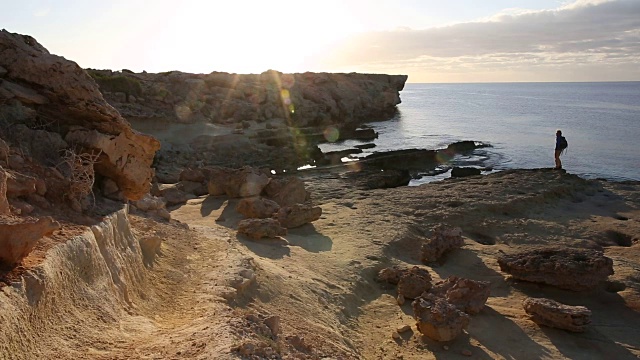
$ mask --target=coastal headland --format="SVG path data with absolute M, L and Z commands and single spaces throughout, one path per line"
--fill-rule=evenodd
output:
M 0 339 L 0 359 L 452 359 L 468 357 L 482 359 L 638 358 L 640 347 L 640 183 L 589 180 L 554 169 L 518 169 L 477 176 L 476 169 L 458 169 L 455 177 L 415 187 L 405 186 L 416 171 L 425 172 L 448 166 L 447 160 L 485 145 L 471 139 L 440 149 L 407 149 L 343 163 L 357 148 L 338 154 L 320 152 L 319 142 L 360 139 L 363 146 L 375 146 L 375 132 L 362 124 L 392 118 L 408 77 L 398 75 L 265 72 L 257 75 L 164 73 L 160 74 L 88 69 L 50 53 L 32 37 L 1 30 L 0 35 Z

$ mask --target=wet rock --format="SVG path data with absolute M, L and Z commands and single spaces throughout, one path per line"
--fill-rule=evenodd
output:
M 276 216 L 281 225 L 287 228 L 294 228 L 318 220 L 322 214 L 322 207 L 305 204 L 293 204 L 295 205 L 280 208 Z
M 568 290 L 581 291 L 593 289 L 597 287 L 613 274 L 613 261 L 597 250 L 584 249 L 544 248 L 535 250 L 500 256 L 498 262 L 501 270 L 510 274 L 515 278 L 521 280 L 551 285 Z
M 247 219 L 241 220 L 238 224 L 238 234 L 243 234 L 254 240 L 258 240 L 265 237 L 268 238 L 273 238 L 286 235 L 287 233 L 286 228 L 281 227 L 277 219 L 270 218 L 268 219 Z
M 484 306 L 490 294 L 490 282 L 478 281 L 451 276 L 444 281 L 436 283 L 430 291 L 434 295 L 445 298 L 451 304 L 455 306 L 459 309 L 469 314 L 478 314 Z
M 403 272 L 398 282 L 397 292 L 405 298 L 413 299 L 418 298 L 423 292 L 428 291 L 431 287 L 431 277 L 428 270 L 415 266 Z
M 450 251 L 461 247 L 465 244 L 462 235 L 462 230 L 459 228 L 451 228 L 444 225 L 440 225 L 433 230 L 432 237 L 423 244 L 421 248 L 421 260 L 426 263 L 434 262 L 439 260 L 443 254 Z
M 44 217 L 39 219 L 31 218 L 20 218 L 19 220 L 11 219 L 4 219 L 0 220 L 0 262 L 10 266 L 16 265 L 32 251 L 38 240 L 47 235 L 60 228 L 60 224 L 49 217 Z
M 470 320 L 470 316 L 459 310 L 453 305 L 449 303 L 443 298 L 438 298 L 431 294 L 427 294 L 416 299 L 412 304 L 418 330 L 423 334 L 433 340 L 440 341 L 449 341 L 454 339 L 462 333 L 467 327 Z
M 476 168 L 466 167 L 454 167 L 451 172 L 451 176 L 454 177 L 465 177 L 479 175 L 481 174 L 481 170 Z
M 542 298 L 528 298 L 523 301 L 524 310 L 530 315 L 531 320 L 541 325 L 562 329 L 574 332 L 585 332 L 587 325 L 591 323 L 591 311 L 587 308 L 583 306 L 573 306 L 565 305 L 550 299 Z
M 242 198 L 236 207 L 236 211 L 241 214 L 246 218 L 271 218 L 281 207 L 274 201 L 257 196 L 259 197 Z

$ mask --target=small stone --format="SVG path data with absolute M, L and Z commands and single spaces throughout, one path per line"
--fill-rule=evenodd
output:
M 397 301 L 398 305 L 402 306 L 405 302 L 405 297 L 401 294 L 400 293 L 397 297 Z
M 461 354 L 468 357 L 472 356 L 472 352 L 470 351 L 471 350 L 466 349 L 462 350 Z
M 400 333 L 406 332 L 411 330 L 411 326 L 409 325 L 403 325 L 399 327 L 398 326 L 397 332 Z
M 443 348 L 446 352 L 447 351 L 449 350 L 449 346 L 445 345 L 444 344 Z
M 396 340 L 400 339 L 401 337 L 399 333 L 395 332 L 392 333 L 392 338 Z

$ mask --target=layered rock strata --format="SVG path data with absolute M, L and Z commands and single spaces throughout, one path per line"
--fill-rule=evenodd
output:
M 541 325 L 562 329 L 574 332 L 585 332 L 587 325 L 591 323 L 591 311 L 587 308 L 583 306 L 571 306 L 563 304 L 553 300 L 542 298 L 526 298 L 523 302 L 524 310 L 530 315 L 531 320 Z

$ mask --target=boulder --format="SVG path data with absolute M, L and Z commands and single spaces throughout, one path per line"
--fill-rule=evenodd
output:
M 54 231 L 60 228 L 60 224 L 49 217 L 44 217 L 39 219 L 34 218 L 6 219 L 0 220 L 0 262 L 10 266 L 14 266 L 30 253 L 38 241 L 44 236 L 50 235 Z
M 523 306 L 526 313 L 530 315 L 531 320 L 538 324 L 542 325 L 566 330 L 574 332 L 585 332 L 587 325 L 591 323 L 591 311 L 587 308 L 583 306 L 573 306 L 565 305 L 550 299 L 542 298 L 526 298 L 523 302 Z
M 204 183 L 200 182 L 196 182 L 184 180 L 183 180 L 179 182 L 179 186 L 181 190 L 187 193 L 192 194 L 196 196 L 200 196 L 208 194 L 208 189 L 206 185 Z
M 498 258 L 498 263 L 502 271 L 509 273 L 516 279 L 533 282 L 546 284 L 573 291 L 582 291 L 594 289 L 604 282 L 613 272 L 613 260 L 604 256 L 602 252 L 590 249 L 566 248 L 555 248 L 551 247 L 507 255 L 503 255 Z
M 398 294 L 403 296 L 404 298 L 415 299 L 419 297 L 423 292 L 428 291 L 431 287 L 431 277 L 428 270 L 415 266 L 407 270 L 403 271 L 399 279 L 397 288 Z
M 150 211 L 160 209 L 165 209 L 165 201 L 161 198 L 146 193 L 144 197 L 137 201 L 133 202 L 133 205 L 138 209 L 142 211 Z
M 186 203 L 189 199 L 193 199 L 195 196 L 191 194 L 184 192 L 179 184 L 163 184 L 159 185 L 161 197 L 166 201 L 166 205 L 168 206 Z
M 443 254 L 450 251 L 461 247 L 465 244 L 462 235 L 462 230 L 459 228 L 451 228 L 444 225 L 439 225 L 438 227 L 434 228 L 432 237 L 423 244 L 421 248 L 421 260 L 426 263 L 434 262 L 439 260 Z
M 371 189 L 380 189 L 393 188 L 403 186 L 407 186 L 411 180 L 411 176 L 409 170 L 387 170 L 381 171 L 373 172 L 367 175 L 365 184 L 366 188 Z
M 377 276 L 377 280 L 381 282 L 386 282 L 395 285 L 397 285 L 400 280 L 400 277 L 408 270 L 395 265 L 394 266 L 382 269 L 378 272 Z
M 259 197 L 242 198 L 236 207 L 236 211 L 241 214 L 246 218 L 271 218 L 281 207 L 274 201 L 257 196 Z
M 230 169 L 218 167 L 215 167 L 206 169 L 207 177 L 207 184 L 208 194 L 211 196 L 218 196 L 225 195 L 225 185 L 229 176 L 232 170 Z
M 306 204 L 293 204 L 295 205 L 280 208 L 276 216 L 281 225 L 287 228 L 294 228 L 318 220 L 322 213 L 322 207 Z
M 437 282 L 429 292 L 438 297 L 443 297 L 451 304 L 455 306 L 459 309 L 469 314 L 478 314 L 484 306 L 490 294 L 490 282 L 478 281 L 450 276 L 445 281 Z
M 459 310 L 453 305 L 449 303 L 443 298 L 439 298 L 431 294 L 427 294 L 413 301 L 412 306 L 417 323 L 417 327 L 420 332 L 431 339 L 437 341 L 451 341 L 461 334 L 468 326 L 470 319 L 469 315 Z
M 206 179 L 204 172 L 200 169 L 196 169 L 188 168 L 182 171 L 179 176 L 179 180 L 182 181 L 187 181 L 194 182 L 203 183 L 207 180 Z
M 207 169 L 209 179 L 207 185 L 209 195 L 216 196 L 225 194 L 229 197 L 233 198 L 244 197 L 251 197 L 260 195 L 270 181 L 269 177 L 257 169 L 246 166 L 240 169 L 218 168 L 211 168 Z
M 299 178 L 293 177 L 288 177 L 284 178 L 273 178 L 264 189 L 264 192 L 266 196 L 277 203 L 281 206 L 291 206 L 298 203 L 304 203 L 309 199 L 310 195 L 306 189 L 304 183 Z
M 274 238 L 286 235 L 287 233 L 287 229 L 280 226 L 280 223 L 276 220 L 272 218 L 266 219 L 245 219 L 238 222 L 238 234 L 243 234 L 252 239 L 258 240 L 264 237 L 269 238 Z

